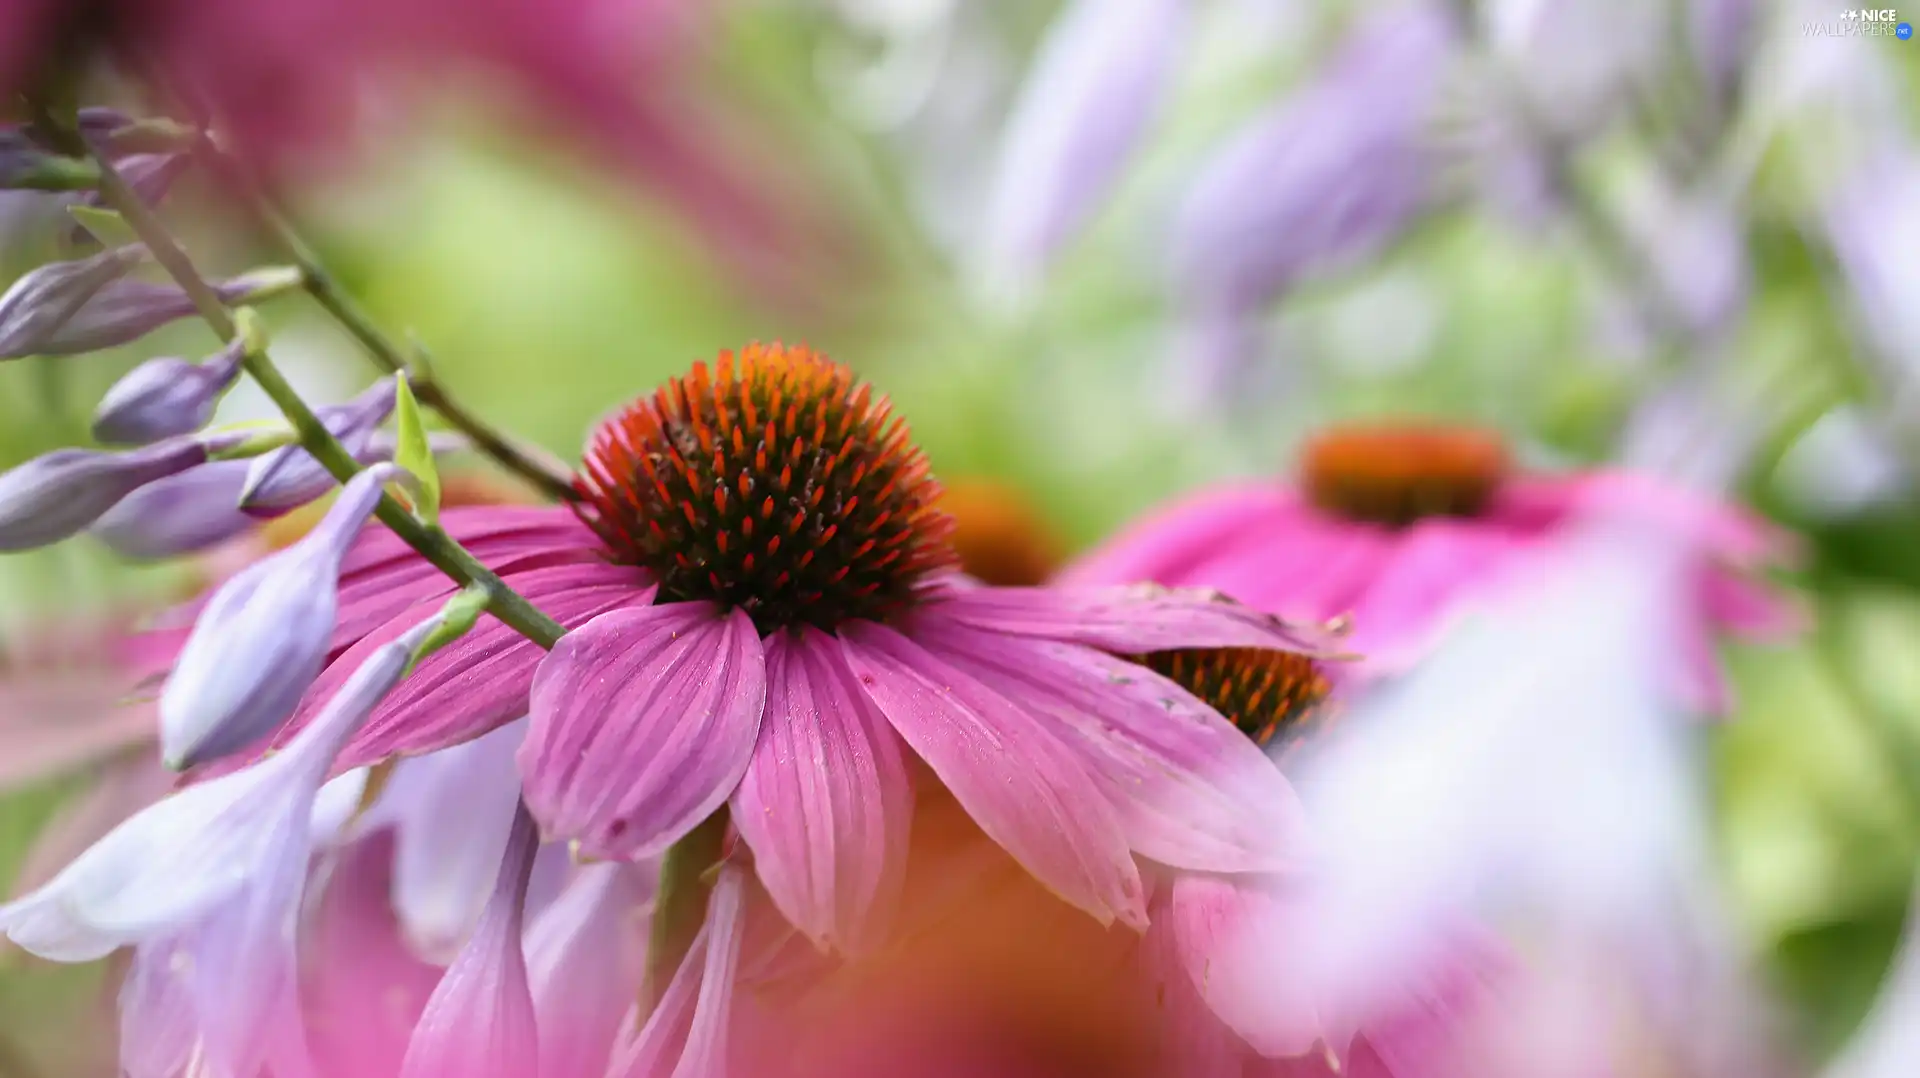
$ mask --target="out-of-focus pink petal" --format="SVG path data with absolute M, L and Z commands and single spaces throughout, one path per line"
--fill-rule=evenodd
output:
M 933 599 L 941 616 L 993 633 L 1058 640 L 1123 653 L 1138 653 L 1194 647 L 1256 647 L 1332 656 L 1343 652 L 1338 638 L 1321 627 L 1292 623 L 1235 602 L 1215 591 L 1139 585 L 1126 587 L 1078 588 L 970 588 L 939 592 Z
M 0 684 L 0 791 L 58 776 L 135 746 L 151 745 L 158 736 L 158 715 L 153 701 L 124 702 L 127 685 L 104 671 L 93 676 L 62 672 L 42 681 L 31 678 Z
M 1303 810 L 1286 780 L 1250 739 L 1201 701 L 1149 669 L 1079 645 L 998 636 L 927 617 L 915 626 L 915 639 L 939 657 L 1052 723 L 1052 732 L 1079 752 L 1082 763 L 1101 780 L 1135 852 L 1158 862 L 1184 868 L 1225 872 L 1274 871 L 1300 863 L 1310 843 Z
M 1175 954 L 1197 990 L 1215 1014 L 1264 1056 L 1297 1056 L 1309 1050 L 1324 1031 L 1312 996 L 1291 980 L 1266 968 L 1284 951 L 1271 949 L 1276 941 L 1284 943 L 1288 931 L 1297 931 L 1297 919 L 1270 881 L 1186 873 L 1174 881 L 1164 915 L 1170 920 Z
M 1378 529 L 1329 521 L 1311 510 L 1302 510 L 1278 529 L 1242 536 L 1202 556 L 1180 573 L 1159 581 L 1168 585 L 1217 588 L 1245 604 L 1293 618 L 1320 620 L 1350 613 L 1381 562 L 1391 555 L 1395 539 Z
M 747 769 L 762 720 L 767 690 L 763 649 L 750 619 L 742 610 L 723 611 L 712 603 L 673 603 L 603 614 L 562 639 L 540 666 L 532 686 L 529 733 L 520 757 L 526 800 L 549 834 L 579 842 L 588 857 L 630 859 L 659 853 L 727 800 Z
M 1153 912 L 1154 918 L 1143 939 L 1139 954 L 1140 974 L 1152 987 L 1161 1023 L 1162 1073 L 1200 1078 L 1241 1078 L 1250 1052 L 1235 1032 L 1214 1013 L 1203 998 L 1189 969 L 1167 901 L 1156 899 Z
M 1441 519 L 1418 522 L 1396 543 L 1389 557 L 1383 558 L 1351 613 L 1355 624 L 1353 647 L 1374 662 L 1390 662 L 1417 657 L 1431 644 L 1431 635 L 1445 627 L 1445 619 L 1462 599 L 1505 567 L 1514 556 L 1523 554 L 1518 542 L 1497 530 Z
M 855 948 L 883 936 L 901 887 L 913 797 L 897 734 L 868 696 L 859 690 L 836 643 L 819 629 L 803 628 L 766 639 L 767 707 L 750 763 L 733 800 L 732 820 L 755 855 L 755 872 L 785 917 L 822 947 Z
M 1803 604 L 1760 581 L 1740 573 L 1715 567 L 1697 577 L 1699 600 L 1706 621 L 1715 627 L 1745 639 L 1765 642 L 1780 641 L 1804 631 L 1809 626 L 1810 616 Z
M 378 1078 L 397 1074 L 413 1027 L 442 974 L 440 969 L 417 958 L 405 942 L 390 902 L 395 843 L 392 830 L 382 829 L 346 847 L 328 871 L 307 920 L 301 951 L 305 980 L 303 996 L 309 1040 L 320 1072 L 329 1078 L 362 1075 Z
M 1222 486 L 1158 509 L 1063 570 L 1056 579 L 1058 583 L 1080 587 L 1141 582 L 1165 583 L 1224 544 L 1247 534 L 1264 534 L 1283 525 L 1298 508 L 1298 499 L 1279 484 L 1245 484 Z
M 1136 927 L 1145 927 L 1144 893 L 1120 821 L 1101 786 L 1072 749 L 1025 708 L 889 628 L 856 621 L 841 628 L 846 660 L 866 693 L 985 831 L 1054 892 L 1105 924 L 1117 919 Z
M 1673 532 L 1677 540 L 1700 548 L 1702 553 L 1744 567 L 1791 563 L 1801 555 L 1796 537 L 1743 509 L 1642 473 L 1607 471 L 1572 477 L 1514 477 L 1501 486 L 1488 509 L 1488 520 L 1531 531 L 1559 527 L 1577 512 L 1639 522 Z

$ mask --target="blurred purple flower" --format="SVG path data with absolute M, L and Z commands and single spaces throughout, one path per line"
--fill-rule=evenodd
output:
M 246 342 L 238 337 L 223 350 L 201 364 L 164 356 L 143 362 L 108 389 L 96 411 L 92 431 L 95 439 L 103 443 L 141 445 L 196 431 L 209 421 L 221 395 L 237 381 L 245 354 Z
M 1695 64 L 1707 91 L 1717 107 L 1726 109 L 1756 48 L 1766 13 L 1758 0 L 1687 0 L 1687 34 Z
M 1905 145 L 1873 157 L 1837 186 L 1823 207 L 1827 235 L 1851 293 L 1853 307 L 1869 344 L 1891 365 L 1894 389 L 1910 402 L 1920 393 L 1920 262 L 1912 256 L 1920 239 L 1920 154 Z
M 1659 290 L 1660 306 L 1684 324 L 1673 327 L 1694 339 L 1710 341 L 1724 337 L 1744 311 L 1750 286 L 1749 259 L 1741 220 L 1731 197 L 1705 187 L 1681 191 L 1662 176 L 1644 176 L 1625 190 L 1622 224 L 1654 276 L 1641 286 Z
M 128 495 L 147 484 L 183 472 L 207 461 L 208 445 L 200 440 L 174 440 L 123 453 L 79 449 L 57 449 L 0 474 L 0 551 L 20 551 L 50 545 L 86 529 Z
M 1647 89 L 1661 74 L 1673 38 L 1675 10 L 1666 0 L 1492 0 L 1480 8 L 1485 36 L 1505 87 L 1532 127 L 1545 127 L 1541 133 L 1559 140 L 1590 138 L 1610 124 L 1638 93 Z
M 992 288 L 1017 290 L 1042 274 L 1052 257 L 1100 207 L 1165 97 L 1186 38 L 1189 16 L 1187 0 L 1077 0 L 1056 18 L 1011 115 L 987 198 L 982 272 Z
M 1202 328 L 1196 339 L 1207 342 L 1200 355 L 1179 357 L 1220 369 L 1244 358 L 1221 353 L 1249 346 L 1245 327 L 1266 303 L 1305 279 L 1351 266 L 1396 240 L 1429 208 L 1435 196 L 1435 162 L 1427 131 L 1437 93 L 1454 54 L 1457 34 L 1444 4 L 1413 3 L 1369 14 L 1356 25 L 1329 64 L 1308 85 L 1238 132 L 1202 166 L 1178 206 L 1171 238 L 1172 285 L 1185 322 Z

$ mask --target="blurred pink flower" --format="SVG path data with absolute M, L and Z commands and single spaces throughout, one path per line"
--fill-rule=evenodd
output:
M 1552 475 L 1515 470 L 1502 441 L 1491 433 L 1416 425 L 1329 429 L 1306 446 L 1297 483 L 1249 482 L 1218 485 L 1158 511 L 1068 567 L 1060 578 L 1073 585 L 1138 581 L 1218 588 L 1239 601 L 1285 616 L 1319 619 L 1349 616 L 1354 628 L 1348 643 L 1367 660 L 1353 669 L 1360 677 L 1395 672 L 1421 657 L 1452 619 L 1468 611 L 1487 588 L 1562 540 L 1578 511 L 1612 506 L 1689 542 L 1689 617 L 1681 634 L 1676 682 L 1688 706 L 1719 712 L 1729 706 L 1728 694 L 1711 646 L 1716 630 L 1756 639 L 1780 638 L 1800 623 L 1792 601 L 1752 574 L 1787 562 L 1795 550 L 1788 536 L 1744 510 L 1632 472 L 1607 470 Z

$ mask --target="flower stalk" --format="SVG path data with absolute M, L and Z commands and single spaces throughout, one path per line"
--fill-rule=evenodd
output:
M 425 526 L 404 509 L 391 495 L 384 495 L 375 516 L 437 568 L 462 585 L 478 585 L 489 591 L 489 610 L 504 623 L 540 646 L 550 648 L 564 633 L 564 628 L 513 590 L 438 527 Z M 120 213 L 166 272 L 187 294 L 199 314 L 225 344 L 234 340 L 240 329 L 219 296 L 200 276 L 187 255 L 101 151 L 95 150 L 92 157 L 100 173 L 100 192 L 107 205 Z M 263 343 L 246 347 L 242 366 L 294 426 L 300 442 L 329 473 L 343 484 L 361 468 L 281 374 Z

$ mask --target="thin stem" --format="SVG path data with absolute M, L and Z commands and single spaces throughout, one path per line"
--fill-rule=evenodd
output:
M 438 527 L 424 525 L 389 495 L 384 494 L 375 512 L 378 518 L 429 562 L 460 584 L 484 587 L 489 595 L 488 609 L 496 618 L 542 647 L 550 649 L 566 630 L 511 588 Z M 197 311 L 224 343 L 232 341 L 237 333 L 235 321 L 217 294 L 206 283 L 168 231 L 101 152 L 95 151 L 94 159 L 100 170 L 100 190 L 106 203 L 119 212 L 172 279 L 185 291 Z M 285 379 L 264 348 L 249 349 L 243 362 L 246 370 L 292 424 L 302 445 L 331 475 L 344 484 L 360 467 Z
M 237 169 L 225 169 L 227 180 L 240 188 L 259 224 L 301 270 L 304 287 L 314 300 L 359 341 L 374 363 L 388 373 L 409 372 L 411 388 L 421 404 L 439 413 L 449 424 L 466 435 L 475 447 L 556 501 L 573 501 L 579 497 L 568 475 L 546 463 L 501 432 L 495 430 L 455 400 L 423 365 L 411 364 L 405 351 L 392 341 L 344 289 L 285 217 L 273 207 Z
M 679 966 L 683 962 L 704 919 L 710 887 L 706 874 L 720 859 L 729 816 L 723 807 L 670 847 L 662 860 L 640 1001 L 640 1014 L 649 1014 L 658 1003 Z

